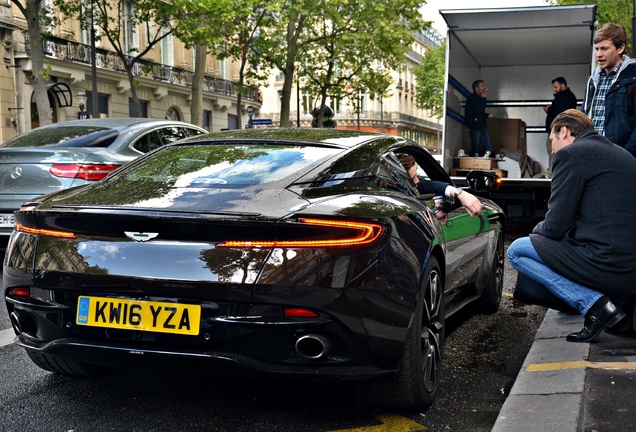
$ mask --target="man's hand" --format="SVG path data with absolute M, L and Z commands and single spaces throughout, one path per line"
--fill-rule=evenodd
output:
M 475 196 L 471 194 L 466 191 L 464 191 L 456 197 L 466 209 L 468 213 L 469 213 L 471 217 L 481 213 L 482 209 L 482 205 L 480 200 Z

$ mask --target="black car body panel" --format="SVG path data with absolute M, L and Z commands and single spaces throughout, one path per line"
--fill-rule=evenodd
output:
M 234 131 L 194 138 L 158 150 L 136 160 L 98 184 L 65 190 L 40 198 L 15 214 L 20 227 L 12 235 L 5 259 L 3 282 L 7 305 L 20 345 L 30 351 L 92 364 L 125 366 L 127 361 L 144 357 L 171 357 L 223 362 L 271 373 L 361 379 L 395 373 L 400 367 L 408 331 L 412 326 L 426 267 L 433 256 L 442 266 L 446 284 L 447 315 L 482 293 L 494 268 L 496 244 L 503 230 L 503 213 L 494 203 L 483 199 L 483 215 L 471 218 L 461 206 L 449 206 L 449 223 L 442 227 L 431 210 L 433 198 L 420 196 L 393 152 L 406 149 L 419 155 L 418 162 L 430 178 L 451 182 L 430 155 L 423 149 L 400 138 L 347 131 Z M 137 312 L 147 307 L 155 316 L 151 329 L 130 327 L 142 320 Z M 158 310 L 178 309 L 171 318 L 159 314 Z M 89 326 L 82 307 L 90 309 Z

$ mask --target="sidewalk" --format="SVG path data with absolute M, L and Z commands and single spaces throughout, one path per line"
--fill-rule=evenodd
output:
M 616 336 L 603 332 L 594 343 L 572 343 L 566 341 L 565 336 L 582 328 L 583 316 L 571 315 L 548 309 L 546 315 L 508 397 L 493 428 L 492 432 L 576 432 L 583 431 L 614 432 L 634 430 L 633 425 L 636 419 L 636 399 L 633 395 L 636 382 L 636 337 Z

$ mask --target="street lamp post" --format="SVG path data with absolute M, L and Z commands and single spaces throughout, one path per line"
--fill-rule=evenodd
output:
M 300 84 L 299 79 L 297 76 L 296 83 L 296 87 L 297 107 L 297 127 L 300 128 L 301 126 L 301 116 L 300 111 L 301 107 L 300 92 Z
M 90 4 L 91 10 L 91 27 L 90 31 L 91 53 L 91 66 L 92 100 L 92 112 L 93 118 L 99 117 L 98 98 L 97 82 L 96 59 L 96 35 L 94 23 L 94 4 L 93 0 L 91 0 Z

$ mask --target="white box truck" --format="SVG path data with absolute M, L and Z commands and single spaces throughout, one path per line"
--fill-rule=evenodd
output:
M 499 190 L 492 194 L 492 199 L 503 207 L 509 220 L 536 221 L 546 214 L 551 180 L 542 176 L 548 166 L 547 133 L 545 126 L 546 114 L 543 107 L 551 103 L 553 98 L 551 81 L 557 77 L 564 77 L 580 104 L 584 94 L 585 84 L 594 64 L 593 40 L 596 16 L 596 5 L 533 7 L 485 9 L 439 10 L 448 27 L 446 60 L 445 113 L 442 150 L 443 165 L 455 182 L 461 184 L 465 173 L 459 168 L 457 156 L 462 149 L 467 156 L 470 150 L 470 142 L 464 122 L 464 106 L 466 98 L 472 91 L 473 80 L 484 80 L 488 88 L 487 112 L 493 114 L 497 120 L 489 121 L 489 131 L 495 154 L 507 154 L 494 168 L 508 171 Z

